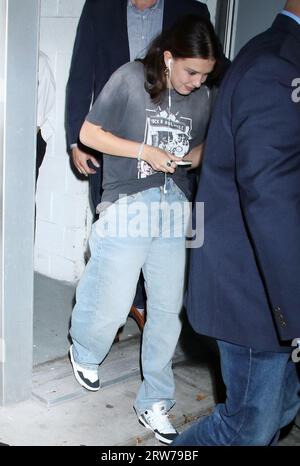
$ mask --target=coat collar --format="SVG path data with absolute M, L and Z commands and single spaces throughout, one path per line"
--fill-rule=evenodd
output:
M 278 14 L 273 23 L 272 28 L 275 29 L 290 33 L 291 34 L 299 41 L 300 41 L 300 25 L 295 21 L 291 18 L 287 16 L 282 14 Z
M 291 18 L 285 15 L 279 14 L 276 18 L 271 28 L 272 30 L 276 30 L 280 32 L 284 32 L 288 34 L 287 35 L 281 46 L 280 52 L 280 56 L 296 65 L 297 68 L 300 69 L 300 25 L 295 21 Z

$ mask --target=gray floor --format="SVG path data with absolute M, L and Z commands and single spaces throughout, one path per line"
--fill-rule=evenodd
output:
M 70 344 L 68 336 L 71 314 L 74 303 L 75 295 L 75 286 L 69 283 L 51 279 L 35 272 L 34 283 L 34 322 L 33 337 L 34 341 L 33 356 L 33 362 L 34 366 L 53 360 L 64 357 L 68 352 Z M 120 339 L 122 340 L 138 333 L 135 322 L 129 318 L 127 324 L 120 334 Z
M 104 387 L 97 393 L 88 392 L 81 388 L 74 379 L 67 355 L 69 344 L 67 336 L 74 292 L 74 288 L 67 284 L 54 281 L 37 275 L 35 291 L 34 358 L 35 364 L 33 375 L 33 397 L 26 402 L 0 409 L 0 442 L 16 445 L 76 445 L 119 446 L 134 445 L 161 446 L 152 433 L 140 426 L 132 408 L 137 390 L 141 382 L 139 367 L 140 336 L 135 323 L 129 319 L 122 334 L 120 343 L 114 344 L 110 353 L 100 369 L 100 378 Z M 217 400 L 224 396 L 215 348 L 207 339 L 199 338 L 185 325 L 181 341 L 177 348 L 174 367 L 177 403 L 171 413 L 171 420 L 180 432 L 185 429 L 195 420 L 210 413 Z M 295 427 L 281 440 L 280 445 L 300 445 L 300 429 Z
M 34 346 L 33 357 L 34 365 L 65 356 L 67 354 L 70 344 L 68 338 L 69 323 L 72 310 L 75 291 L 75 287 L 65 282 L 50 279 L 39 274 L 35 274 L 34 281 Z

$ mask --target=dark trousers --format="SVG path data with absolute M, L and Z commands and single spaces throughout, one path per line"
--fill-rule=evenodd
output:
M 46 151 L 47 145 L 43 138 L 42 137 L 40 129 L 37 134 L 36 149 L 36 184 L 37 182 L 38 177 L 39 173 L 39 170 L 42 164 Z
M 221 341 L 217 341 L 220 351 L 222 375 L 227 391 L 226 403 L 218 404 L 212 414 L 201 419 L 175 439 L 172 446 L 261 446 L 274 445 L 278 439 L 280 429 L 292 422 L 300 408 L 300 381 L 298 367 L 290 358 L 290 354 L 258 351 L 250 348 L 235 345 Z
M 36 148 L 36 166 L 35 187 L 35 191 L 36 189 L 38 176 L 39 174 L 39 170 L 42 164 L 46 151 L 47 145 L 43 138 L 42 139 L 41 131 L 40 129 L 37 133 Z M 34 234 L 35 236 L 36 220 L 36 207 L 35 205 L 34 223 L 35 225 L 34 230 Z

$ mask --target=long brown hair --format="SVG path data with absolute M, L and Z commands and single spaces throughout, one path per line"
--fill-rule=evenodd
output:
M 216 64 L 214 70 L 209 76 L 208 83 L 217 77 L 219 73 L 220 63 L 222 54 L 219 42 L 211 23 L 196 15 L 188 15 L 183 17 L 175 23 L 173 27 L 168 30 L 163 31 L 152 43 L 145 58 L 141 60 L 145 69 L 145 88 L 155 102 L 159 102 L 167 87 L 167 83 L 166 68 L 164 60 L 164 51 L 170 51 L 174 58 L 191 58 L 216 59 Z

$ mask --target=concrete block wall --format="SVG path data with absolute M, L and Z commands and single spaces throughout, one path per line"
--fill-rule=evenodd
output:
M 75 282 L 79 279 L 84 269 L 87 243 L 92 221 L 92 214 L 89 206 L 88 185 L 87 181 L 79 181 L 71 170 L 66 145 L 64 123 L 65 91 L 69 70 L 76 29 L 83 5 L 85 0 L 41 0 L 40 49 L 48 55 L 53 70 L 56 83 L 56 120 L 55 135 L 49 142 L 45 158 L 40 170 L 36 198 L 37 215 L 36 222 L 35 255 L 35 270 L 47 276 L 61 280 Z M 213 21 L 215 17 L 216 0 L 207 0 Z
M 65 89 L 68 76 L 74 40 L 79 17 L 85 0 L 41 0 L 40 49 L 48 55 L 56 83 L 56 120 L 55 135 L 49 142 L 45 158 L 41 168 L 38 182 L 36 200 L 37 212 L 35 250 L 35 270 L 45 275 L 58 279 L 73 282 L 79 279 L 83 271 L 85 263 L 84 259 L 92 218 L 88 197 L 88 182 L 78 180 L 70 168 L 69 157 L 66 151 L 66 144 L 64 126 Z

